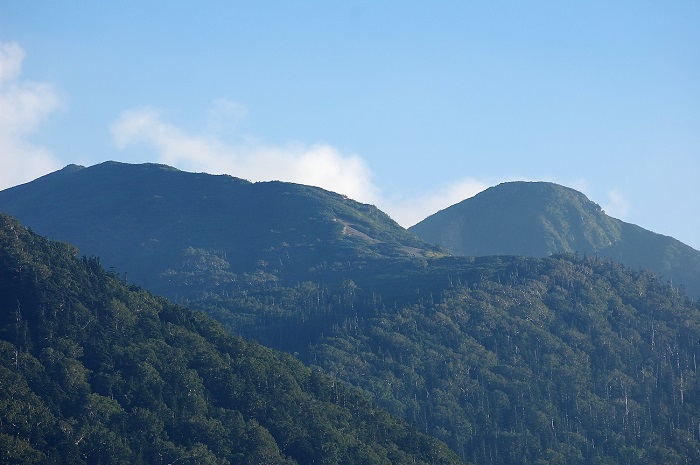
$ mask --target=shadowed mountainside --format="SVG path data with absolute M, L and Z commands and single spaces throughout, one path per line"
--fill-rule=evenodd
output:
M 104 265 L 126 273 L 129 280 L 172 297 L 170 280 L 175 272 L 196 282 L 204 272 L 209 280 L 226 282 L 243 278 L 242 273 L 258 273 L 246 279 L 299 279 L 321 268 L 378 257 L 409 259 L 437 254 L 437 248 L 422 242 L 373 206 L 359 203 L 340 195 L 318 188 L 282 182 L 251 183 L 231 176 L 184 172 L 164 165 L 107 162 L 87 168 L 72 165 L 31 182 L 0 192 L 0 210 L 12 215 L 41 234 L 76 245 L 86 255 L 99 255 Z

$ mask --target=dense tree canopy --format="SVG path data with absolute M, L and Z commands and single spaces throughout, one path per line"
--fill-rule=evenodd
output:
M 26 230 L 8 216 L 0 215 L 0 404 L 0 463 L 78 464 L 145 464 L 190 463 L 194 464 L 331 463 L 343 464 L 438 463 L 450 464 L 460 462 L 445 445 L 408 427 L 371 403 L 365 395 L 291 358 L 231 335 L 204 314 L 175 306 L 138 288 L 127 286 L 116 274 L 104 272 L 97 259 L 77 259 L 75 248 L 46 240 Z
M 223 321 L 228 328 L 296 354 L 309 364 L 319 366 L 334 376 L 366 389 L 380 405 L 410 421 L 423 431 L 445 441 L 466 460 L 478 463 L 631 463 L 700 463 L 700 391 L 696 358 L 700 348 L 700 314 L 697 303 L 687 298 L 682 290 L 662 281 L 652 272 L 631 270 L 612 261 L 568 255 L 541 259 L 506 257 L 436 260 L 422 266 L 386 262 L 343 273 L 354 278 L 334 287 L 308 281 L 292 287 L 275 286 L 241 292 L 227 298 L 209 291 L 193 301 Z
M 230 333 L 291 354 L 286 357 L 227 334 L 201 315 L 180 309 L 124 283 L 127 279 L 103 271 L 97 259 L 74 260 L 75 250 L 40 239 L 4 218 L 1 254 L 3 384 L 13 388 L 3 397 L 0 436 L 7 450 L 26 461 L 104 460 L 88 444 L 108 444 L 109 456 L 152 462 L 200 457 L 231 460 L 358 463 L 402 460 L 414 454 L 418 461 L 454 460 L 438 443 L 413 433 L 372 405 L 378 405 L 411 423 L 414 428 L 445 441 L 464 460 L 482 464 L 700 464 L 700 396 L 696 362 L 700 341 L 699 304 L 689 299 L 670 270 L 679 266 L 697 269 L 698 257 L 678 242 L 611 219 L 578 192 L 544 184 L 545 195 L 521 196 L 523 186 L 460 217 L 460 224 L 478 228 L 485 245 L 511 234 L 524 246 L 545 245 L 544 250 L 518 249 L 517 254 L 577 251 L 589 256 L 561 255 L 535 259 L 515 256 L 451 257 L 415 237 L 377 209 L 317 188 L 277 182 L 254 184 L 226 176 L 185 173 L 165 166 L 106 163 L 89 168 L 69 167 L 28 184 L 3 191 L 0 201 L 43 233 L 74 242 L 137 281 L 181 304 L 208 312 Z M 633 269 L 597 257 L 605 250 L 609 257 L 642 256 L 653 261 L 627 261 Z M 654 262 L 667 278 L 636 268 Z M 443 222 L 435 227 L 442 233 L 456 233 Z M 350 383 L 363 390 L 366 397 L 347 387 Z M 135 436 L 138 428 L 153 434 Z

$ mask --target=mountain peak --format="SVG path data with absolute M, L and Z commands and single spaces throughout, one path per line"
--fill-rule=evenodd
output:
M 558 253 L 574 253 L 596 255 L 620 261 L 628 266 L 648 268 L 677 283 L 683 283 L 690 295 L 700 296 L 700 252 L 672 238 L 651 232 L 639 227 L 608 216 L 597 203 L 590 200 L 582 193 L 570 188 L 549 182 L 518 182 L 499 184 L 433 215 L 408 229 L 427 242 L 441 245 L 455 255 L 473 256 L 484 255 L 520 255 L 543 257 Z
M 266 273 L 277 275 L 304 272 L 334 263 L 346 263 L 372 256 L 396 257 L 410 260 L 415 256 L 433 253 L 436 249 L 415 237 L 374 206 L 363 204 L 320 188 L 284 182 L 251 182 L 230 176 L 186 172 L 161 164 L 132 164 L 109 161 L 88 168 L 68 167 L 27 184 L 0 192 L 0 210 L 11 214 L 38 232 L 75 244 L 84 254 L 101 256 L 103 263 L 128 273 L 134 281 L 158 289 L 165 272 L 183 269 L 183 261 L 192 262 L 187 251 L 194 250 L 211 260 L 225 256 L 225 265 L 230 273 L 254 272 L 260 263 L 275 263 L 264 268 Z
M 620 239 L 619 223 L 605 215 L 599 205 L 591 201 L 583 194 L 571 188 L 548 182 L 522 182 L 518 181 L 499 184 L 431 216 L 409 229 L 426 241 L 441 244 L 456 255 L 484 255 L 507 254 L 541 256 L 569 252 L 595 253 Z
M 602 211 L 601 207 L 596 203 L 592 201 L 583 193 L 571 188 L 556 183 L 541 181 L 510 181 L 493 186 L 478 194 L 473 198 L 496 199 L 502 199 L 512 203 L 515 202 L 518 206 L 531 208 L 534 207 L 542 207 L 569 202 L 575 204 L 592 212 L 598 212 Z M 463 202 L 467 202 L 472 199 L 467 199 Z

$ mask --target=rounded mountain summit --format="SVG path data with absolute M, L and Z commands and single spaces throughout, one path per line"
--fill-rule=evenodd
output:
M 652 232 L 609 216 L 598 205 L 576 190 L 548 182 L 506 182 L 490 188 L 470 198 L 436 213 L 408 229 L 425 241 L 443 246 L 452 254 L 466 256 L 501 255 L 521 255 L 541 257 L 559 253 L 572 253 L 595 255 L 615 260 L 633 268 L 643 267 L 658 272 L 663 278 L 685 286 L 689 296 L 700 297 L 700 252 L 673 238 Z

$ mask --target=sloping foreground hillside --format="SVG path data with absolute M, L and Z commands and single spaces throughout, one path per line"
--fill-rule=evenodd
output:
M 114 275 L 104 272 L 97 259 L 77 259 L 75 248 L 34 235 L 5 214 L 0 217 L 0 463 L 33 464 L 225 464 L 396 463 L 453 464 L 459 461 L 442 443 L 416 432 L 371 404 L 365 397 L 286 356 L 230 335 L 205 315 L 178 307 L 137 288 L 130 288 Z
M 655 271 L 666 280 L 670 280 L 676 285 L 684 285 L 689 295 L 700 299 L 700 252 L 673 238 L 652 232 L 609 216 L 597 205 L 580 192 L 556 184 L 544 182 L 507 182 L 490 188 L 479 194 L 434 214 L 408 229 L 426 241 L 443 246 L 453 254 L 465 256 L 496 255 L 518 255 L 544 257 L 557 253 L 577 253 L 609 258 L 633 268 L 644 268 Z

